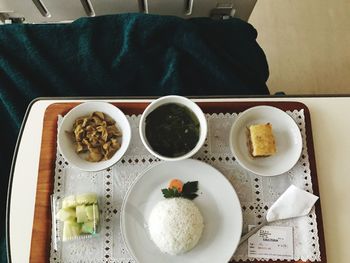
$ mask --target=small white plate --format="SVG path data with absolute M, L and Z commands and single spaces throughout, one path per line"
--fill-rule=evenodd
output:
M 230 182 L 217 170 L 211 166 L 202 162 L 191 159 L 172 162 L 163 162 L 154 166 L 147 170 L 136 179 L 127 193 L 122 206 L 121 217 L 121 230 L 125 241 L 129 251 L 136 260 L 141 263 L 167 262 L 168 263 L 197 263 L 228 262 L 235 251 L 241 236 L 242 228 L 242 214 L 239 200 L 235 191 Z M 175 178 L 179 179 L 184 182 L 191 181 L 199 181 L 199 195 L 194 201 L 203 215 L 204 221 L 204 228 L 203 233 L 197 245 L 190 251 L 184 254 L 174 256 L 163 253 L 159 250 L 150 238 L 147 226 L 148 219 L 151 211 L 158 202 L 164 199 L 161 189 L 166 188 L 171 180 Z
M 230 148 L 237 161 L 246 169 L 256 174 L 264 176 L 274 176 L 279 175 L 288 171 L 296 164 L 300 157 L 302 149 L 302 139 L 299 127 L 297 125 L 293 119 L 285 112 L 277 108 L 269 106 L 258 106 L 249 109 L 241 113 L 233 124 L 230 134 Z M 272 156 L 257 158 L 253 158 L 249 152 L 247 144 L 247 129 L 250 125 L 257 124 L 265 124 L 270 122 L 272 125 L 273 133 L 275 137 L 277 153 Z

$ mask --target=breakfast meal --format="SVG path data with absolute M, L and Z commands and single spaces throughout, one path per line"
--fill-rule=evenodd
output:
M 166 199 L 157 203 L 151 212 L 148 223 L 150 236 L 152 240 L 163 253 L 167 253 L 171 255 L 176 255 L 184 253 L 194 248 L 197 244 L 202 234 L 204 226 L 203 218 L 201 212 L 192 200 L 198 196 L 196 193 L 198 189 L 198 182 L 188 182 L 184 184 L 179 179 L 175 179 L 170 182 L 169 187 L 161 190 Z
M 196 145 L 199 139 L 200 130 L 200 126 L 198 118 L 195 115 L 189 108 L 175 103 L 169 103 L 160 106 L 151 112 L 146 118 L 145 134 L 148 141 L 153 150 L 162 155 L 168 157 L 179 157 L 191 151 Z
M 121 131 L 117 127 L 115 121 L 105 114 L 101 112 L 96 111 L 87 116 L 83 116 L 76 119 L 73 125 L 72 131 L 66 131 L 66 133 L 70 135 L 74 141 L 76 153 L 85 155 L 87 161 L 93 162 L 97 162 L 105 160 L 109 160 L 118 150 L 121 146 L 120 139 L 122 135 Z
M 63 235 L 62 240 L 65 241 L 73 239 L 83 235 L 89 235 L 96 234 L 99 221 L 99 209 L 97 199 L 97 195 L 93 193 L 86 193 L 84 194 L 76 195 L 72 195 L 65 197 L 62 201 L 62 207 L 56 215 L 59 220 L 63 222 Z
M 248 145 L 250 152 L 253 157 L 265 157 L 270 156 L 276 153 L 276 145 L 275 140 L 272 129 L 272 125 L 269 123 L 265 124 L 261 124 L 251 125 L 248 130 Z

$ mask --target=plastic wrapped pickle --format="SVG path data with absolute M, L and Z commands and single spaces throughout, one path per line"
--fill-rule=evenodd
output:
M 85 193 L 77 195 L 72 195 L 65 197 L 62 201 L 62 207 L 56 215 L 57 219 L 63 222 L 63 236 L 62 240 L 65 241 L 74 239 L 84 235 L 93 235 L 97 233 L 98 226 L 99 222 L 99 211 L 97 195 L 94 193 Z

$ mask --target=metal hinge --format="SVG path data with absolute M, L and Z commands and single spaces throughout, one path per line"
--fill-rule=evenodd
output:
M 223 20 L 231 18 L 234 16 L 236 10 L 234 9 L 232 4 L 230 3 L 226 4 L 217 4 L 216 8 L 212 9 L 210 13 L 210 17 L 213 19 L 218 20 Z
M 15 16 L 15 14 L 14 13 L 10 13 L 0 12 L 0 25 L 3 24 L 13 24 L 24 23 L 25 19 L 24 17 L 19 16 Z

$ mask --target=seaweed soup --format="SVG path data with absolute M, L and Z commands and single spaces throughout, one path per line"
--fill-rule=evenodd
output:
M 148 141 L 153 150 L 162 155 L 168 157 L 179 157 L 191 151 L 196 145 L 199 139 L 200 127 L 198 118 L 195 115 L 189 108 L 175 103 L 169 103 L 160 106 L 153 111 L 146 117 L 145 133 Z

